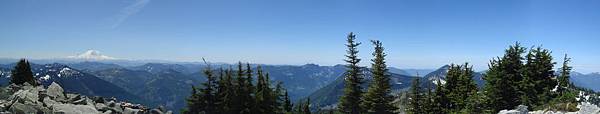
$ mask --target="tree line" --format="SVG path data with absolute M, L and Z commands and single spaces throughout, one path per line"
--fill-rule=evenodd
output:
M 203 72 L 207 79 L 199 88 L 192 86 L 192 91 L 191 95 L 187 100 L 187 109 L 181 111 L 186 114 L 273 114 L 296 113 L 310 114 L 309 103 L 301 103 L 295 107 L 290 100 L 288 93 L 280 82 L 273 84 L 269 78 L 269 74 L 264 72 L 260 66 L 256 66 L 256 72 L 254 72 L 248 63 L 244 66 L 241 62 L 237 65 L 237 69 L 230 68 L 226 69 L 221 68 L 217 70 L 212 69 L 209 64 Z M 255 76 L 257 80 L 254 81 Z
M 565 54 L 562 66 L 558 72 L 554 70 L 555 63 L 550 50 L 539 47 L 525 48 L 517 42 L 505 50 L 504 56 L 490 60 L 489 68 L 483 77 L 486 83 L 481 90 L 473 79 L 474 72 L 472 67 L 467 63 L 460 65 L 451 64 L 447 72 L 446 80 L 436 80 L 434 86 L 429 83 L 422 84 L 418 77 L 413 82 L 408 95 L 408 105 L 404 111 L 411 114 L 433 114 L 456 113 L 495 113 L 504 109 L 512 109 L 519 105 L 526 105 L 531 110 L 538 110 L 545 109 L 575 111 L 577 103 L 575 99 L 579 90 L 568 80 L 572 67 L 568 65 L 571 60 Z M 361 60 L 357 57 L 358 52 L 357 48 L 361 43 L 355 41 L 356 37 L 352 32 L 347 37 L 346 72 L 344 78 L 344 93 L 337 106 L 339 112 L 347 114 L 359 114 L 364 113 L 379 114 L 398 113 L 398 107 L 393 105 L 394 97 L 390 95 L 391 90 L 385 62 L 385 55 L 380 41 L 372 41 L 375 48 L 370 71 L 373 75 L 373 79 L 366 91 L 360 86 L 363 82 L 364 75 L 359 64 Z
M 575 88 L 569 80 L 569 74 L 573 68 L 569 65 L 570 59 L 565 55 L 562 66 L 558 74 L 554 69 L 555 63 L 550 50 L 539 47 L 528 49 L 517 43 L 505 50 L 504 56 L 490 60 L 489 68 L 484 75 L 485 84 L 483 89 L 478 89 L 473 79 L 473 68 L 466 63 L 462 65 L 451 65 L 447 73 L 445 84 L 443 84 L 438 81 L 435 87 L 426 87 L 424 90 L 419 83 L 418 79 L 414 81 L 409 92 L 408 105 L 406 112 L 410 114 L 427 114 L 450 113 L 496 113 L 501 110 L 506 109 L 512 109 L 519 105 L 524 105 L 528 106 L 529 110 L 545 110 L 543 109 L 557 110 L 576 111 L 576 93 L 580 91 Z

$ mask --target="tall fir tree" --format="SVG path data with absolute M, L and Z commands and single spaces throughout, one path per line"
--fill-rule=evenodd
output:
M 248 88 L 248 87 L 252 87 L 252 84 L 247 82 L 248 78 L 248 72 L 244 70 L 243 66 L 245 66 L 240 62 L 238 62 L 236 82 L 236 94 L 237 96 L 235 97 L 237 104 L 236 104 L 239 108 L 239 114 L 248 114 L 253 112 L 251 112 L 252 108 L 252 98 L 251 93 L 252 93 Z
M 416 79 L 413 79 L 409 92 L 408 101 L 408 105 L 406 110 L 407 114 L 422 114 L 426 113 L 423 108 L 423 98 L 422 91 L 420 86 L 420 82 L 419 78 L 414 78 Z
M 447 79 L 445 87 L 445 91 L 449 98 L 448 109 L 447 111 L 452 112 L 459 112 L 465 109 L 470 102 L 467 100 L 471 97 L 476 95 L 478 90 L 477 86 L 473 80 L 473 72 L 472 67 L 469 66 L 467 62 L 463 65 L 456 65 L 452 64 L 449 69 L 447 75 Z
M 199 114 L 201 111 L 202 105 L 201 96 L 199 92 L 197 92 L 198 90 L 193 84 L 192 87 L 192 91 L 190 97 L 189 96 L 186 100 L 186 105 L 187 105 L 186 109 L 181 113 L 186 114 Z
M 207 81 L 201 85 L 205 86 L 201 89 L 200 88 L 201 96 L 201 100 L 202 100 L 200 104 L 201 106 L 201 110 L 206 114 L 214 114 L 218 112 L 217 107 L 216 93 L 217 85 L 216 78 L 213 73 L 213 71 L 210 66 L 211 65 L 207 65 L 207 67 L 203 72 L 207 79 Z
M 375 47 L 375 52 L 373 52 L 374 59 L 371 60 L 372 62 L 371 72 L 373 76 L 373 79 L 369 86 L 369 87 L 363 98 L 362 107 L 366 113 L 375 114 L 391 114 L 397 109 L 393 104 L 394 98 L 391 94 L 391 88 L 389 74 L 387 74 L 388 69 L 386 64 L 385 59 L 386 54 L 384 53 L 384 49 L 381 42 L 377 40 L 371 41 Z
M 511 109 L 515 107 L 521 103 L 520 87 L 519 86 L 523 77 L 521 71 L 523 64 L 523 59 L 522 55 L 525 51 L 525 48 L 516 43 L 516 44 L 509 47 L 502 58 L 494 59 L 490 61 L 489 68 L 484 77 L 486 84 L 484 88 L 484 93 L 487 101 L 486 102 L 487 106 L 492 112 L 496 112 L 505 109 Z
M 287 112 L 291 112 L 293 107 L 293 104 L 292 104 L 287 91 L 284 91 L 284 94 L 283 105 L 282 105 L 284 110 Z
M 437 79 L 436 84 L 436 86 L 434 94 L 433 99 L 432 99 L 434 107 L 433 106 L 432 112 L 437 112 L 435 113 L 443 114 L 447 113 L 447 109 L 449 109 L 449 103 L 450 101 L 446 94 L 447 93 L 443 83 L 442 83 L 441 79 Z
M 426 90 L 425 88 L 426 92 L 425 95 L 423 99 L 423 112 L 427 114 L 430 114 L 439 113 L 434 111 L 434 108 L 436 108 L 434 104 L 433 104 L 434 102 L 432 101 L 434 97 L 435 94 L 432 93 L 432 89 L 431 84 L 427 83 L 426 84 Z
M 363 92 L 361 87 L 362 81 L 363 76 L 361 68 L 359 67 L 359 63 L 361 59 L 359 59 L 357 54 L 359 52 L 357 48 L 361 43 L 355 42 L 356 36 L 352 32 L 347 35 L 347 42 L 346 46 L 348 47 L 346 58 L 348 59 L 344 60 L 348 63 L 346 66 L 347 70 L 345 73 L 344 89 L 344 93 L 341 97 L 339 102 L 338 109 L 341 112 L 348 114 L 359 114 L 362 110 L 360 106 L 361 102 L 361 97 Z
M 258 77 L 255 96 L 256 98 L 255 105 L 257 112 L 255 113 L 266 114 L 271 114 L 275 113 L 275 109 L 276 107 L 274 106 L 275 102 L 273 95 L 273 90 L 270 86 L 269 79 L 269 74 L 267 73 L 263 74 L 263 73 L 261 66 L 257 67 Z
M 217 95 L 219 110 L 222 113 L 237 113 L 234 108 L 234 103 L 235 91 L 233 87 L 235 87 L 233 84 L 232 74 L 233 74 L 231 69 L 228 69 L 224 71 L 221 69 L 220 71 L 220 75 L 218 83 Z
M 275 100 L 273 105 L 274 105 L 275 109 L 274 107 L 276 113 L 280 114 L 285 112 L 283 108 L 285 107 L 283 107 L 284 101 L 284 94 L 283 83 L 281 82 L 277 82 L 275 89 L 273 93 L 273 97 L 274 97 L 273 99 Z
M 302 109 L 302 113 L 304 114 L 311 114 L 310 105 L 310 99 L 309 97 L 303 105 Z
M 12 84 L 16 84 L 20 85 L 25 83 L 29 83 L 31 85 L 38 85 L 37 81 L 35 79 L 31 70 L 30 63 L 25 59 L 20 59 L 17 63 L 13 70 L 11 72 L 11 78 L 10 83 Z
M 571 59 L 571 58 L 568 57 L 567 54 L 565 54 L 562 66 L 560 69 L 560 75 L 558 78 L 558 86 L 555 87 L 557 87 L 556 90 L 560 95 L 564 94 L 570 86 L 571 84 L 569 79 L 570 77 L 570 73 L 572 69 L 572 67 L 568 65 L 570 63 Z
M 452 111 L 456 111 L 455 110 L 460 108 L 461 107 L 457 105 L 461 104 L 458 102 L 462 102 L 460 96 L 461 93 L 459 92 L 460 80 L 461 70 L 460 72 L 461 66 L 451 64 L 447 72 L 446 79 L 445 89 L 447 93 L 445 94 L 448 96 L 449 100 L 449 105 L 448 109 Z
M 538 48 L 531 49 L 526 56 L 527 60 L 524 66 L 523 71 L 523 79 L 521 82 L 521 89 L 520 91 L 522 96 L 521 103 L 531 107 L 535 108 L 542 105 L 547 103 L 554 97 L 551 91 L 555 87 L 557 83 L 555 79 L 556 78 L 555 73 L 553 69 L 555 62 L 552 62 L 552 58 L 550 50 L 545 49 L 540 48 L 542 47 L 536 47 Z

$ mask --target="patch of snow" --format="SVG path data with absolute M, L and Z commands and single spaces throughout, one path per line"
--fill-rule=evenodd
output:
M 437 86 L 438 82 L 439 81 L 441 82 L 439 83 L 443 85 L 446 84 L 446 81 L 442 79 L 436 79 L 432 80 L 432 83 L 436 84 Z
M 39 74 L 40 73 L 36 73 L 35 76 L 38 76 Z
M 558 84 L 550 91 L 555 92 L 556 92 L 559 86 L 559 84 Z
M 67 72 L 71 70 L 70 68 L 64 68 L 59 72 L 62 73 Z
M 45 80 L 49 80 L 50 78 L 50 76 L 48 75 L 46 75 L 42 77 L 39 79 Z

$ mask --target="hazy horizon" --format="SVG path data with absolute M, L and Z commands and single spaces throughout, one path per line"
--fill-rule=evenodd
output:
M 129 59 L 183 61 L 201 61 L 201 57 L 213 62 L 233 63 L 239 61 L 263 64 L 277 64 L 298 65 L 312 63 L 323 65 L 344 64 L 345 44 L 346 35 L 350 32 L 356 33 L 358 41 L 363 43 L 359 48 L 362 65 L 369 66 L 373 46 L 368 41 L 374 39 L 381 40 L 386 50 L 388 66 L 399 68 L 434 69 L 445 64 L 470 62 L 478 70 L 485 70 L 490 59 L 502 55 L 508 46 L 518 42 L 527 47 L 542 45 L 553 52 L 554 62 L 561 63 L 564 55 L 568 54 L 572 58 L 575 71 L 582 72 L 600 72 L 600 46 L 600 32 L 600 13 L 596 13 L 600 8 L 596 6 L 600 1 L 574 1 L 566 3 L 557 0 L 537 1 L 508 0 L 504 1 L 382 1 L 378 2 L 352 1 L 337 2 L 331 1 L 182 1 L 133 0 L 123 1 L 59 1 L 8 0 L 0 2 L 0 17 L 8 17 L 0 20 L 0 38 L 3 42 L 0 46 L 0 57 L 9 58 L 19 58 L 23 57 L 36 59 L 53 58 L 62 58 L 76 55 L 90 49 L 97 50 L 110 57 Z M 557 69 L 561 64 L 555 64 Z

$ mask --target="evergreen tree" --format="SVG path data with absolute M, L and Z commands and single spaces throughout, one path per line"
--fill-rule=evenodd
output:
M 286 91 L 284 91 L 283 107 L 283 108 L 286 112 L 290 112 L 292 111 L 293 103 L 292 105 L 290 98 L 289 100 L 288 92 Z
M 191 96 L 186 99 L 187 109 L 181 113 L 188 114 L 199 114 L 201 111 L 202 106 L 201 101 L 201 97 L 199 93 L 198 94 L 197 89 L 196 87 L 192 85 L 192 89 Z
M 391 94 L 391 88 L 389 74 L 387 74 L 388 69 L 385 63 L 385 58 L 386 54 L 383 52 L 384 50 L 380 41 L 371 41 L 375 47 L 375 52 L 373 53 L 374 59 L 372 59 L 372 68 L 371 72 L 373 76 L 373 79 L 371 83 L 367 92 L 363 98 L 362 107 L 367 113 L 378 114 L 391 114 L 397 108 L 393 104 L 394 97 Z
M 562 66 L 560 70 L 561 70 L 560 75 L 558 78 L 558 85 L 556 89 L 559 94 L 561 95 L 568 90 L 566 89 L 569 88 L 570 88 L 570 82 L 569 77 L 570 79 L 570 73 L 572 69 L 572 67 L 568 65 L 571 60 L 570 59 L 572 58 L 568 58 L 566 54 L 565 54 Z
M 440 114 L 444 114 L 447 113 L 447 109 L 449 109 L 449 104 L 450 100 L 448 98 L 446 94 L 447 93 L 445 90 L 444 84 L 441 83 L 441 79 L 438 79 L 436 82 L 436 86 L 433 98 L 433 102 L 432 105 L 434 105 L 432 110 L 430 111 L 435 112 Z
M 522 96 L 521 103 L 534 108 L 547 103 L 553 98 L 551 91 L 555 87 L 557 83 L 554 79 L 556 77 L 553 69 L 555 62 L 552 62 L 552 57 L 550 51 L 546 49 L 542 49 L 541 46 L 530 50 L 526 57 L 527 61 L 524 66 L 523 71 L 523 79 L 521 82 L 521 89 L 520 91 Z
M 284 93 L 282 82 L 278 82 L 276 85 L 275 90 L 273 94 L 274 100 L 275 100 L 273 106 L 276 108 L 274 108 L 276 113 L 283 113 L 285 112 L 283 108 L 285 107 L 283 107 L 284 101 L 284 95 L 283 91 Z
M 341 96 L 338 107 L 341 112 L 349 114 L 359 114 L 362 110 L 360 106 L 361 103 L 362 89 L 360 85 L 362 84 L 362 78 L 363 74 L 359 66 L 360 59 L 358 57 L 358 52 L 357 47 L 361 44 L 354 41 L 356 39 L 354 34 L 351 31 L 347 37 L 347 43 L 346 45 L 348 49 L 347 52 L 348 55 L 346 55 L 347 59 L 345 60 L 348 64 L 346 65 L 347 69 L 345 73 L 344 92 L 343 96 Z
M 234 103 L 235 90 L 232 88 L 236 86 L 234 86 L 232 80 L 233 82 L 232 75 L 232 70 L 228 69 L 224 71 L 221 69 L 220 71 L 220 75 L 218 83 L 218 88 L 217 90 L 219 111 L 223 113 L 237 113 L 235 108 L 234 110 Z
M 209 64 L 205 70 L 204 71 L 205 76 L 206 74 L 207 81 L 201 85 L 203 85 L 205 87 L 201 89 L 201 98 L 202 100 L 200 104 L 203 107 L 201 108 L 205 113 L 206 114 L 213 114 L 218 112 L 217 110 L 216 103 L 217 105 L 216 97 L 215 93 L 216 94 L 215 89 L 217 88 L 216 79 L 213 74 L 213 72 L 210 66 Z
M 239 114 L 247 114 L 251 113 L 252 101 L 251 91 L 247 88 L 252 87 L 252 84 L 247 82 L 248 78 L 248 74 L 251 74 L 251 70 L 250 73 L 249 73 L 243 69 L 243 64 L 240 62 L 238 62 L 237 74 L 236 81 L 236 94 L 237 96 L 235 97 L 237 104 L 236 104 L 239 108 Z
M 447 111 L 452 112 L 459 112 L 466 109 L 469 104 L 469 98 L 475 96 L 477 93 L 478 89 L 475 83 L 472 78 L 473 78 L 473 72 L 472 67 L 469 66 L 467 62 L 463 65 L 456 65 L 452 64 L 449 69 L 447 74 L 447 78 L 446 85 L 444 86 L 449 99 L 448 107 Z
M 268 85 L 270 85 L 269 80 L 269 74 L 267 73 L 263 75 L 263 72 L 260 66 L 258 68 L 257 66 L 258 77 L 256 89 L 256 102 L 255 106 L 257 111 L 256 113 L 265 114 L 271 114 L 275 113 L 275 101 L 273 95 L 273 89 Z
M 29 83 L 31 85 L 39 85 L 33 76 L 29 62 L 25 59 L 20 59 L 17 63 L 13 70 L 11 72 L 11 78 L 10 83 L 12 84 L 16 84 L 20 85 L 25 83 Z
M 446 83 L 444 86 L 447 93 L 445 94 L 448 96 L 449 100 L 448 110 L 455 111 L 458 109 L 460 109 L 460 105 L 462 101 L 463 102 L 460 96 L 461 96 L 461 94 L 459 90 L 460 82 L 461 70 L 460 72 L 461 66 L 451 64 L 447 72 L 446 79 Z
M 486 103 L 492 112 L 496 112 L 503 109 L 511 109 L 515 107 L 521 103 L 520 98 L 519 86 L 523 77 L 522 76 L 521 72 L 523 65 L 523 59 L 522 55 L 526 49 L 518 43 L 514 44 L 516 45 L 511 46 L 505 51 L 505 55 L 501 58 L 491 60 L 489 65 L 489 69 L 484 77 L 486 84 L 484 88 L 484 93 L 487 99 Z
M 429 114 L 431 114 L 438 113 L 434 111 L 434 108 L 436 108 L 432 101 L 434 97 L 434 94 L 432 93 L 431 84 L 427 83 L 426 90 L 427 93 L 424 95 L 426 95 L 423 100 L 423 112 Z
M 423 103 L 423 97 L 421 91 L 420 83 L 419 78 L 415 78 L 412 82 L 408 99 L 408 105 L 406 111 L 409 114 L 423 114 L 426 112 L 423 112 L 423 106 L 422 101 Z
M 302 113 L 305 114 L 311 114 L 310 107 L 310 98 L 308 98 L 304 104 L 302 108 Z
M 245 98 L 243 98 L 245 102 L 244 105 L 244 107 L 248 107 L 250 108 L 250 112 L 256 112 L 254 108 L 252 108 L 256 101 L 254 97 L 255 97 L 255 87 L 253 84 L 253 73 L 252 68 L 250 65 L 250 63 L 246 63 L 246 74 L 245 72 L 246 77 L 245 82 L 246 80 L 245 85 L 243 90 L 246 95 L 242 96 Z

